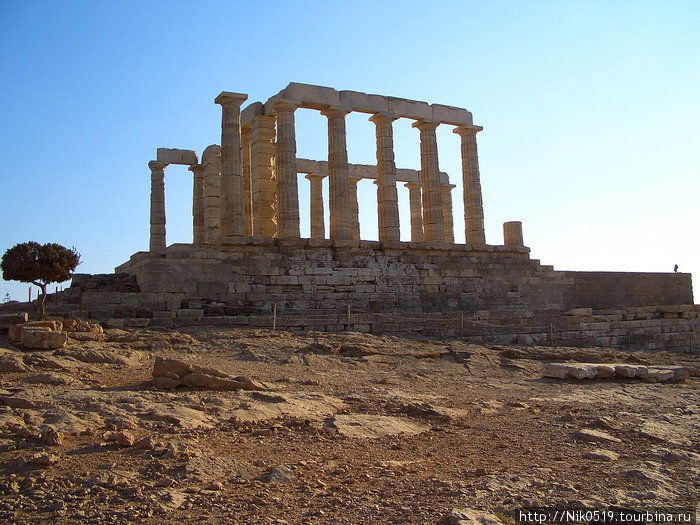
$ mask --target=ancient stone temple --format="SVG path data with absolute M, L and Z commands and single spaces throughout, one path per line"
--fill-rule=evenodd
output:
M 214 99 L 222 111 L 221 144 L 205 147 L 200 161 L 195 151 L 163 148 L 149 164 L 151 178 L 149 251 L 136 253 L 118 269 L 115 278 L 76 276 L 72 287 L 80 293 L 80 305 L 94 317 L 117 318 L 116 324 L 182 325 L 195 322 L 265 326 L 279 322 L 288 328 L 347 329 L 378 331 L 406 330 L 481 337 L 553 341 L 555 332 L 571 343 L 612 344 L 635 338 L 630 326 L 614 325 L 630 321 L 649 321 L 649 326 L 639 326 L 638 341 L 649 345 L 671 340 L 678 348 L 697 348 L 698 313 L 693 304 L 690 274 L 582 272 L 559 272 L 530 258 L 519 221 L 503 225 L 504 245 L 486 244 L 476 136 L 480 130 L 467 109 L 305 84 L 292 83 L 265 102 L 253 102 L 241 109 L 248 95 L 224 91 Z M 193 173 L 193 243 L 166 245 L 165 174 L 169 164 L 186 164 Z M 328 121 L 328 155 L 324 160 L 296 158 L 295 111 L 299 108 L 318 110 Z M 348 162 L 345 117 L 351 112 L 366 113 L 376 129 L 376 165 L 353 165 Z M 393 121 L 410 118 L 420 139 L 420 170 L 399 169 L 394 162 Z M 376 184 L 378 241 L 360 240 L 359 209 L 357 183 L 368 178 Z M 461 140 L 462 174 L 449 176 L 439 170 L 436 128 L 449 125 Z M 299 173 L 309 180 L 310 239 L 300 237 Z M 397 184 L 409 188 L 411 242 L 401 242 Z M 465 217 L 454 220 L 452 206 L 453 181 L 461 182 Z M 464 228 L 466 244 L 454 242 L 456 228 Z M 592 331 L 590 316 L 608 316 Z M 322 179 L 328 178 L 329 199 L 323 202 Z M 117 282 L 128 282 L 129 292 L 123 292 Z M 655 319 L 669 320 L 666 326 L 652 324 Z M 326 239 L 325 209 L 330 213 Z M 270 311 L 284 318 L 271 320 Z

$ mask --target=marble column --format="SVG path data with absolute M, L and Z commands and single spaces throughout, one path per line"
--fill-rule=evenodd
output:
M 424 238 L 421 191 L 421 184 L 417 182 L 407 182 L 404 186 L 409 189 L 409 197 L 411 225 L 411 242 L 423 242 Z
M 400 241 L 398 200 L 396 182 L 396 171 L 393 147 L 393 130 L 392 123 L 395 119 L 388 115 L 377 113 L 368 119 L 376 124 L 377 190 L 379 237 L 379 241 Z
M 277 182 L 278 238 L 300 238 L 299 219 L 298 184 L 297 178 L 296 157 L 295 121 L 294 115 L 297 105 L 284 101 L 279 101 L 273 106 L 276 112 L 277 130 L 276 164 Z
M 421 176 L 423 215 L 423 221 L 424 241 L 429 242 L 444 242 L 445 237 L 441 194 L 436 132 L 439 123 L 420 120 L 412 125 L 420 130 Z
M 349 179 L 346 137 L 345 117 L 349 111 L 336 108 L 328 108 L 321 113 L 328 118 L 328 146 L 329 150 L 328 159 L 329 181 L 330 239 L 352 239 L 351 212 L 349 194 Z
M 504 245 L 509 246 L 524 246 L 522 230 L 522 221 L 511 221 L 503 223 L 504 237 Z
M 150 219 L 150 251 L 154 253 L 161 253 L 165 251 L 166 245 L 166 230 L 165 197 L 164 171 L 166 164 L 152 160 L 149 164 L 151 171 Z
M 222 238 L 233 237 L 242 237 L 245 232 L 243 188 L 242 173 L 241 142 L 240 106 L 247 99 L 247 95 L 238 93 L 222 92 L 214 102 L 222 106 L 222 124 L 221 145 L 222 167 L 221 192 L 221 217 Z
M 480 244 L 485 244 L 484 218 L 477 149 L 476 134 L 483 129 L 479 126 L 459 126 L 453 131 L 461 137 L 462 172 L 463 182 L 465 234 L 467 243 Z
M 209 244 L 220 243 L 221 229 L 220 225 L 221 217 L 220 203 L 221 185 L 221 165 L 220 146 L 216 145 L 212 145 L 206 148 L 202 156 L 203 173 L 203 191 L 204 209 L 203 213 L 204 227 L 204 238 L 202 242 Z
M 275 149 L 275 116 L 264 116 L 260 115 L 255 117 L 251 123 L 251 176 L 253 228 L 253 236 L 257 236 L 271 238 L 277 236 L 277 182 L 274 163 Z
M 193 243 L 198 244 L 205 242 L 204 206 L 204 165 L 200 164 L 195 164 L 188 168 L 193 174 L 193 206 L 192 210 L 193 216 Z
M 250 126 L 246 128 L 241 128 L 241 149 L 242 171 L 242 182 L 244 206 L 244 224 L 245 236 L 249 237 L 253 237 L 253 219 L 252 196 L 251 163 L 251 133 Z
M 348 197 L 350 209 L 351 238 L 355 240 L 360 240 L 359 207 L 357 185 L 361 178 L 353 176 L 348 177 L 349 191 Z
M 310 183 L 310 237 L 313 239 L 325 239 L 325 225 L 324 206 L 322 190 L 322 182 L 325 177 L 324 175 L 313 174 L 309 173 L 305 177 Z
M 451 184 L 442 184 L 441 187 L 443 214 L 443 219 L 445 235 L 445 243 L 454 244 L 454 227 L 453 216 L 452 191 L 456 186 Z

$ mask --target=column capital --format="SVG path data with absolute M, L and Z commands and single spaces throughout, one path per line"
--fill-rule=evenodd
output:
M 188 170 L 194 173 L 195 174 L 200 173 L 204 170 L 205 166 L 204 164 L 193 164 L 188 167 Z
M 368 120 L 373 122 L 377 125 L 382 124 L 390 124 L 398 118 L 391 115 L 383 112 L 379 112 L 372 115 Z
M 436 130 L 440 123 L 441 122 L 431 121 L 421 119 L 416 121 L 411 126 L 417 128 L 422 131 L 425 130 Z
M 235 105 L 239 107 L 248 98 L 247 94 L 238 93 L 223 91 L 215 98 L 215 103 L 223 106 L 228 105 Z
M 408 188 L 409 190 L 413 189 L 413 190 L 422 188 L 421 187 L 421 183 L 419 182 L 406 182 L 404 185 L 404 187 Z
M 468 136 L 475 136 L 479 132 L 483 130 L 483 126 L 473 126 L 461 125 L 453 128 L 453 133 L 457 134 L 463 137 Z
M 333 106 L 327 106 L 319 112 L 326 117 L 344 117 L 351 112 L 351 110 L 343 107 Z
M 301 105 L 300 101 L 293 99 L 281 99 L 274 101 L 272 105 L 275 112 L 293 112 Z
M 166 167 L 169 164 L 159 161 L 149 161 L 148 165 L 152 172 L 153 171 L 163 171 Z
M 451 190 L 450 191 L 455 188 L 456 188 L 456 185 L 447 183 L 449 184 L 441 184 L 441 189 L 447 190 Z
M 310 181 L 316 180 L 320 180 L 321 182 L 325 177 L 326 179 L 326 175 L 322 174 L 313 173 L 309 173 L 305 175 L 305 178 Z

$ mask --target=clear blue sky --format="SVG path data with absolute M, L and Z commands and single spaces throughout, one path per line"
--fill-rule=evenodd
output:
M 696 303 L 700 287 L 700 4 L 697 0 L 373 2 L 296 2 L 34 1 L 0 0 L 0 149 L 2 185 L 0 251 L 27 240 L 76 246 L 83 257 L 79 272 L 106 273 L 148 245 L 150 175 L 147 165 L 159 146 L 201 150 L 220 141 L 220 107 L 212 102 L 221 90 L 248 93 L 250 102 L 265 100 L 293 81 L 395 96 L 468 108 L 485 131 L 478 135 L 487 242 L 502 245 L 502 222 L 520 219 L 533 257 L 562 270 L 672 271 L 674 264 L 695 275 Z M 191 173 L 173 165 L 166 172 L 168 243 L 191 241 Z M 307 110 L 297 112 L 298 156 L 326 159 L 325 117 Z M 374 128 L 365 115 L 348 116 L 349 161 L 374 164 Z M 418 131 L 399 120 L 394 126 L 397 166 L 419 169 Z M 440 166 L 461 189 L 458 137 L 445 125 L 438 129 Z M 362 238 L 376 238 L 376 203 L 370 183 L 360 186 Z M 26 298 L 27 284 L 1 282 L 0 297 Z M 460 193 L 454 195 L 457 240 L 464 241 Z M 301 181 L 302 232 L 308 231 L 307 187 Z M 401 188 L 402 236 L 408 237 L 407 193 Z

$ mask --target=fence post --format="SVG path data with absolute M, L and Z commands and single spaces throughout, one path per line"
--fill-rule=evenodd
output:
M 349 302 L 347 305 L 347 330 L 350 331 L 350 325 L 351 307 Z
M 276 303 L 274 303 L 273 306 L 273 326 L 272 328 L 274 332 L 276 329 L 277 308 L 277 307 Z

